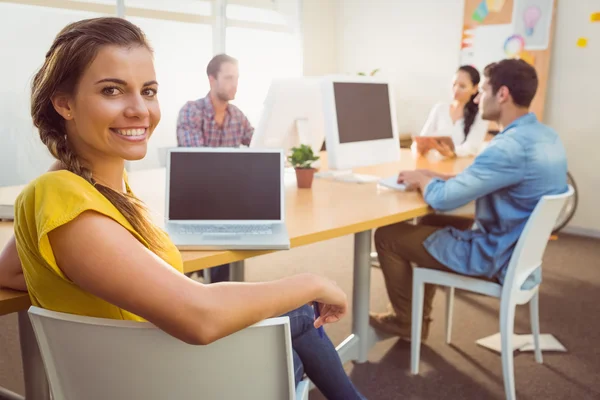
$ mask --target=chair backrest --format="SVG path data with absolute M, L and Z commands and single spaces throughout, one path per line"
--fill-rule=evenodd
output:
M 205 346 L 189 345 L 169 335 L 149 323 L 112 320 L 78 316 L 31 307 L 29 313 L 45 366 L 52 391 L 55 400 L 126 400 L 135 399 L 154 400 L 175 399 L 179 400 L 216 399 L 294 399 L 295 393 L 294 373 L 289 318 L 285 317 L 269 319 Z
M 504 290 L 517 292 L 531 273 L 541 266 L 543 256 L 554 226 L 561 211 L 568 198 L 573 195 L 574 190 L 570 185 L 567 191 L 561 194 L 543 196 L 539 201 L 528 220 L 522 232 L 511 257 L 505 278 L 504 285 Z

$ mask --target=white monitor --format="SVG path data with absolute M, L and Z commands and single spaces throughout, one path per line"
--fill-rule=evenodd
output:
M 400 157 L 400 148 L 396 117 L 393 89 L 390 83 L 375 77 L 353 76 L 330 76 L 323 79 L 323 100 L 326 131 L 326 142 L 328 165 L 331 170 L 351 170 L 356 167 L 366 166 L 399 161 Z
M 313 77 L 277 79 L 272 81 L 265 99 L 262 112 L 251 141 L 250 147 L 263 148 L 274 148 L 283 149 L 286 153 L 293 147 L 303 144 L 309 145 L 317 155 L 321 149 L 324 141 L 325 123 L 323 113 L 321 78 Z

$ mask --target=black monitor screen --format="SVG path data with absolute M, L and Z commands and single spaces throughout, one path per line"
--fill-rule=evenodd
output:
M 393 138 L 390 104 L 387 83 L 334 82 L 334 91 L 339 139 L 340 144 L 355 142 L 388 139 Z
M 169 220 L 281 220 L 281 157 L 280 153 L 262 152 L 233 152 L 172 152 L 170 165 L 169 202 Z

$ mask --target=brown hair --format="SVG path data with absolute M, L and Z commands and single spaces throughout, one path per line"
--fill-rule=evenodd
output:
M 221 68 L 221 65 L 225 63 L 231 63 L 237 65 L 238 63 L 237 59 L 226 54 L 220 54 L 213 57 L 210 61 L 207 66 L 207 76 L 211 76 L 217 79 Z
M 164 247 L 158 232 L 151 222 L 144 204 L 132 195 L 122 193 L 100 184 L 93 179 L 92 172 L 82 161 L 69 144 L 67 137 L 64 118 L 54 109 L 52 98 L 56 93 L 75 94 L 78 83 L 85 69 L 91 64 L 102 47 L 108 45 L 127 47 L 144 47 L 152 51 L 142 31 L 136 26 L 124 19 L 111 17 L 105 17 L 83 20 L 69 24 L 59 32 L 46 56 L 44 63 L 32 80 L 31 113 L 34 125 L 38 128 L 41 140 L 48 148 L 51 154 L 64 165 L 66 169 L 80 176 L 90 183 L 118 209 L 133 227 L 144 238 L 152 251 L 160 251 Z
M 535 68 L 523 60 L 519 59 L 506 59 L 499 62 L 490 64 L 484 68 L 484 75 L 488 80 L 494 95 L 503 86 L 507 87 L 515 105 L 522 107 L 529 107 L 537 91 L 538 85 L 538 78 Z

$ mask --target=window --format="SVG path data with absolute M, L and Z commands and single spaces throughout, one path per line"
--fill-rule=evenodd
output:
M 261 8 L 237 4 L 241 3 L 256 4 L 258 1 L 238 1 L 228 5 L 226 11 L 227 22 L 226 35 L 226 52 L 239 60 L 240 80 L 237 97 L 234 103 L 246 114 L 253 125 L 257 124 L 264 100 L 272 80 L 277 78 L 296 77 L 302 75 L 302 53 L 299 26 L 299 18 L 298 1 L 294 0 L 266 1 L 260 1 Z
M 239 59 L 240 77 L 237 97 L 234 102 L 247 116 L 253 125 L 257 124 L 265 97 L 272 79 L 298 76 L 302 76 L 302 61 L 298 41 L 290 33 L 266 31 L 244 28 L 227 28 L 227 53 Z
M 3 63 L 0 67 L 3 90 L 0 103 L 0 186 L 24 184 L 45 172 L 53 160 L 46 148 L 40 141 L 37 130 L 33 127 L 30 115 L 30 86 L 33 75 L 41 65 L 45 54 L 57 33 L 68 23 L 83 19 L 117 14 L 118 4 L 124 4 L 125 17 L 143 29 L 155 51 L 155 66 L 160 86 L 159 90 L 162 118 L 150 143 L 146 158 L 129 164 L 130 169 L 154 168 L 161 166 L 159 149 L 176 145 L 176 121 L 180 108 L 188 101 L 204 97 L 210 88 L 205 70 L 208 62 L 215 53 L 225 51 L 239 60 L 241 73 L 238 96 L 235 102 L 256 126 L 265 96 L 272 78 L 298 76 L 302 75 L 302 59 L 299 22 L 299 0 L 176 0 L 172 1 L 152 0 L 47 0 L 43 4 L 38 0 L 20 0 L 13 2 L 0 0 L 0 46 L 3 52 L 3 59 L 19 61 Z
M 147 155 L 144 159 L 134 162 L 129 165 L 131 170 L 151 168 L 162 166 L 164 148 L 176 146 L 176 124 L 179 111 L 187 101 L 204 97 L 209 90 L 209 86 L 205 70 L 208 63 L 213 56 L 212 47 L 212 27 L 208 25 L 135 17 L 126 17 L 132 22 L 139 26 L 145 33 L 154 50 L 155 66 L 159 88 L 158 98 L 160 102 L 161 112 L 161 121 L 157 127 L 149 143 Z
M 0 66 L 2 80 L 0 102 L 0 186 L 9 186 L 23 184 L 45 172 L 51 164 L 53 159 L 44 145 L 40 141 L 37 130 L 33 126 L 30 114 L 30 88 L 32 78 L 44 61 L 44 57 L 57 33 L 67 24 L 81 19 L 102 16 L 97 13 L 0 2 L 0 46 L 3 60 L 13 60 L 9 62 L 3 62 Z
M 174 0 L 170 1 L 158 0 L 125 0 L 126 12 L 125 10 L 126 15 L 131 15 L 131 12 L 127 10 L 132 8 L 157 11 L 179 13 L 181 14 L 211 16 L 211 1 L 193 0 Z

